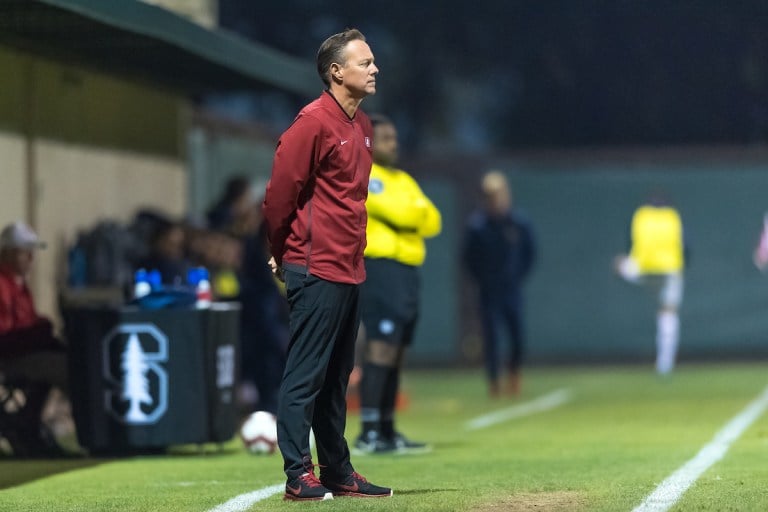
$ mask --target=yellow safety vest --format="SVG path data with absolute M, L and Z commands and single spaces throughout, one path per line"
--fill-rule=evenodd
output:
M 422 191 L 415 180 L 403 170 L 381 166 L 374 163 L 371 170 L 366 205 L 368 216 L 367 231 L 367 244 L 364 255 L 369 258 L 384 258 L 393 259 L 406 265 L 419 266 L 423 264 L 426 254 L 424 239 L 438 235 L 442 229 L 441 213 Z
M 646 274 L 660 274 L 680 272 L 684 266 L 683 228 L 679 213 L 672 207 L 657 207 L 648 205 L 638 208 L 633 216 L 631 229 L 632 243 L 631 256 L 638 266 L 641 273 Z

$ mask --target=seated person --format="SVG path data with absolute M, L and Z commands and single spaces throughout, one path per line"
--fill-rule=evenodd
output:
M 163 285 L 182 285 L 186 283 L 187 275 L 190 265 L 186 257 L 186 233 L 184 228 L 181 224 L 167 220 L 162 220 L 157 222 L 152 231 L 149 242 L 149 253 L 146 258 L 139 261 L 136 268 L 143 268 L 148 271 L 153 270 L 159 270 Z
M 60 450 L 47 427 L 43 424 L 41 415 L 50 391 L 54 386 L 65 392 L 68 387 L 66 347 L 54 336 L 51 321 L 37 314 L 26 280 L 34 258 L 35 250 L 45 246 L 32 229 L 22 222 L 14 222 L 4 228 L 0 234 L 0 375 L 5 383 L 23 382 L 24 399 L 23 408 L 17 411 L 0 410 L 0 433 L 10 444 L 16 456 L 51 454 Z M 6 408 L 4 401 L 0 406 Z

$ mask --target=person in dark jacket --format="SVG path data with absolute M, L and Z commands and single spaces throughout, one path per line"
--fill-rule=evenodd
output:
M 256 232 L 242 238 L 243 250 L 242 262 L 237 275 L 239 287 L 238 299 L 241 304 L 241 372 L 244 389 L 255 389 L 257 396 L 253 410 L 277 414 L 280 382 L 284 371 L 288 339 L 288 308 L 280 288 L 268 264 L 267 237 L 264 224 L 261 220 L 261 203 L 257 207 L 259 219 L 256 226 Z
M 366 244 L 366 196 L 372 161 L 372 127 L 369 118 L 358 107 L 364 98 L 376 92 L 377 68 L 370 48 L 359 30 L 349 29 L 329 37 L 321 46 L 317 55 L 317 69 L 327 89 L 317 99 L 302 109 L 292 124 L 279 138 L 263 208 L 272 257 L 270 264 L 274 272 L 285 281 L 290 321 L 290 337 L 286 365 L 280 390 L 277 420 L 277 436 L 287 478 L 285 500 L 323 500 L 338 495 L 364 497 L 392 496 L 392 490 L 371 484 L 354 470 L 344 435 L 346 423 L 346 389 L 354 361 L 355 342 L 360 322 L 359 303 L 359 286 L 366 279 L 363 255 Z M 315 475 L 309 444 L 310 427 L 314 432 L 320 470 L 319 480 Z
M 247 218 L 251 209 L 257 200 L 250 179 L 244 175 L 237 175 L 228 179 L 221 196 L 213 206 L 206 213 L 209 229 L 226 232 L 239 236 L 243 219 Z
M 186 256 L 186 233 L 183 224 L 170 220 L 158 220 L 151 233 L 149 243 L 149 253 L 136 264 L 136 268 L 159 271 L 163 285 L 179 286 L 186 283 L 187 273 L 191 266 Z
M 510 350 L 507 367 L 508 373 L 504 392 L 513 395 L 519 395 L 521 379 L 520 371 L 524 350 L 523 299 L 523 285 L 534 263 L 536 253 L 533 230 L 529 223 L 513 206 L 512 193 L 504 173 L 492 170 L 483 177 L 481 186 L 485 204 L 483 209 L 472 213 L 466 228 L 462 257 L 464 266 L 477 285 L 482 329 L 484 358 L 490 396 L 497 397 L 502 393 L 499 339 L 502 329 L 506 328 L 509 336 Z

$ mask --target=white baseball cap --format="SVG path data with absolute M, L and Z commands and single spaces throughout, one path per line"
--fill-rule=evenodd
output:
M 40 240 L 37 234 L 26 224 L 20 221 L 16 221 L 4 227 L 0 235 L 0 249 L 10 248 L 33 249 L 42 249 L 46 247 L 46 243 Z

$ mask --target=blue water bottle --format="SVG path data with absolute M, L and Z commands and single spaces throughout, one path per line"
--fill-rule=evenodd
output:
M 199 268 L 195 267 L 188 269 L 187 276 L 187 283 L 192 289 L 196 289 L 199 282 L 201 278 Z
M 135 271 L 134 276 L 134 298 L 138 299 L 150 293 L 151 291 L 151 285 L 150 285 L 147 271 L 142 268 Z
M 69 286 L 76 288 L 84 287 L 87 283 L 87 262 L 86 255 L 83 249 L 78 246 L 73 246 L 68 252 L 68 271 L 69 269 L 68 282 Z
M 160 271 L 156 269 L 152 269 L 148 274 L 147 277 L 151 290 L 154 291 L 160 290 L 162 286 L 162 277 Z

